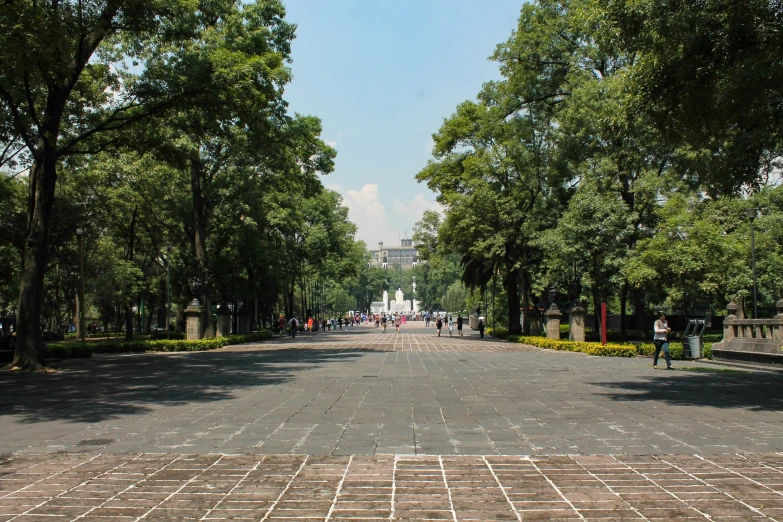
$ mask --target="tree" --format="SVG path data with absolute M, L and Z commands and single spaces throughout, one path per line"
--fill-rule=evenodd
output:
M 623 108 L 629 120 L 645 114 L 655 123 L 667 143 L 680 149 L 689 174 L 711 195 L 736 194 L 744 186 L 758 186 L 770 172 L 771 161 L 780 154 L 783 111 L 783 65 L 777 58 L 783 51 L 783 11 L 778 1 L 752 0 L 737 2 L 722 0 L 703 0 L 696 2 L 635 2 L 624 0 L 591 0 L 582 2 L 581 19 L 603 49 L 615 49 L 636 58 L 626 74 L 626 90 L 638 95 Z
M 8 143 L 23 142 L 28 152 L 30 189 L 18 312 L 16 351 L 13 366 L 28 369 L 40 368 L 37 351 L 41 335 L 39 321 L 43 297 L 43 280 L 47 263 L 47 245 L 59 163 L 64 157 L 106 149 L 121 141 L 118 131 L 180 103 L 186 102 L 208 84 L 176 83 L 180 76 L 171 76 L 172 82 L 162 81 L 157 63 L 163 63 L 164 49 L 182 34 L 193 35 L 202 17 L 220 17 L 236 8 L 229 0 L 213 3 L 194 14 L 191 3 L 185 2 L 128 1 L 118 0 L 81 0 L 53 2 L 9 2 L 0 13 L 0 96 L 4 114 L 10 114 L 12 132 L 5 137 Z M 184 70 L 191 66 L 168 57 L 165 70 Z M 252 8 L 262 10 L 280 5 L 271 0 Z M 141 74 L 135 75 L 128 69 L 130 64 L 144 66 Z M 221 63 L 212 60 L 210 67 L 219 72 Z

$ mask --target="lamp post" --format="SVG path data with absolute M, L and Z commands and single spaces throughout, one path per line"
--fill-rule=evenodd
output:
M 84 309 L 85 305 L 84 300 L 85 289 L 84 276 L 84 266 L 83 229 L 80 228 L 76 229 L 76 234 L 79 240 L 79 247 L 80 257 L 79 261 L 80 269 L 80 282 L 78 302 L 78 314 L 77 337 L 83 341 L 86 339 L 86 334 L 84 326 Z
M 169 242 L 165 243 L 166 251 L 166 262 L 167 284 L 167 304 L 165 317 L 166 323 L 167 340 L 171 339 L 170 338 L 170 317 L 169 317 L 171 306 L 170 283 L 170 251 L 172 244 Z
M 752 260 L 753 286 L 754 319 L 758 319 L 757 304 L 757 282 L 756 271 L 755 248 L 755 236 L 754 221 L 757 216 L 758 210 L 757 208 L 748 208 L 745 215 L 749 218 L 751 226 Z

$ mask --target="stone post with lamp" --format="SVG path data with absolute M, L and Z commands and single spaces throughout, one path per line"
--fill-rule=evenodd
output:
M 562 314 L 555 303 L 552 303 L 549 309 L 545 313 L 547 321 L 546 324 L 546 337 L 550 339 L 560 339 L 560 328 L 561 316 Z
M 577 301 L 571 308 L 569 315 L 569 341 L 585 342 L 585 320 L 586 310 L 582 303 Z
M 202 316 L 204 308 L 198 299 L 194 298 L 185 310 L 186 320 L 186 340 L 199 340 L 203 338 Z
M 230 335 L 231 331 L 231 311 L 227 303 L 221 302 L 217 307 L 217 314 L 216 337 L 226 337 Z

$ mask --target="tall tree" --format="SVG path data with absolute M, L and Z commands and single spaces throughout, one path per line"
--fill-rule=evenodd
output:
M 64 156 L 99 150 L 118 143 L 117 131 L 188 98 L 192 91 L 190 85 L 160 82 L 154 76 L 154 68 L 146 67 L 140 76 L 131 75 L 127 65 L 142 63 L 154 53 L 149 51 L 176 35 L 192 30 L 194 5 L 186 1 L 80 0 L 49 2 L 7 2 L 0 11 L 0 96 L 3 112 L 10 115 L 13 132 L 4 139 L 22 141 L 29 152 L 29 175 L 30 185 L 17 322 L 16 352 L 13 365 L 25 369 L 39 369 L 38 349 L 41 333 L 39 320 L 43 297 L 43 280 L 47 262 L 47 244 L 59 162 Z M 170 61 L 169 67 L 185 66 Z

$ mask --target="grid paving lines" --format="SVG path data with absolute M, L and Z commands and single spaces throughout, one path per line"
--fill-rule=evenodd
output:
M 161 455 L 157 454 L 16 456 L 0 458 L 0 522 L 46 520 L 80 521 L 215 520 L 279 521 L 416 520 L 469 521 L 504 520 L 572 520 L 619 521 L 708 520 L 718 522 L 783 520 L 783 453 L 758 454 L 629 456 L 432 456 L 398 455 L 313 456 L 301 455 Z
M 336 332 L 325 332 L 314 334 L 305 334 L 296 338 L 280 338 L 273 341 L 251 345 L 253 350 L 266 351 L 283 349 L 300 350 L 378 351 L 385 352 L 421 352 L 454 353 L 458 352 L 473 353 L 508 353 L 541 351 L 542 349 L 526 345 L 508 342 L 488 337 L 481 339 L 474 335 L 462 337 L 443 335 L 439 337 L 434 333 L 420 333 L 416 333 L 396 332 L 392 330 L 382 333 L 364 331 L 351 334 Z M 220 351 L 248 351 L 248 345 L 223 347 Z

